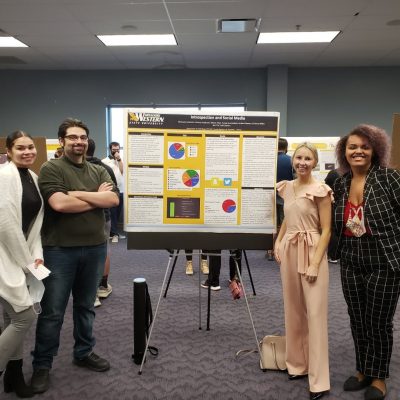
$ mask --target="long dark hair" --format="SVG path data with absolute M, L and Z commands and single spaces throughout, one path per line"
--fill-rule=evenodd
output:
M 27 137 L 33 140 L 33 138 L 27 133 L 21 130 L 17 130 L 9 134 L 6 139 L 6 148 L 11 151 L 15 141 L 19 138 L 23 137 Z
M 346 158 L 346 150 L 347 142 L 350 136 L 356 135 L 367 139 L 372 148 L 372 155 L 371 164 L 383 167 L 387 167 L 390 159 L 390 143 L 389 138 L 384 129 L 372 125 L 362 124 L 356 127 L 349 133 L 338 141 L 335 149 L 338 164 L 338 168 L 341 174 L 348 172 L 350 170 L 350 166 Z

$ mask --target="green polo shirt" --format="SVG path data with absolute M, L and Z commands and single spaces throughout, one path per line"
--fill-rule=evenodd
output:
M 68 191 L 81 191 L 96 192 L 101 183 L 105 182 L 114 183 L 105 168 L 85 161 L 81 164 L 75 164 L 69 158 L 65 157 L 48 161 L 42 166 L 39 176 L 39 186 L 45 202 L 45 212 L 42 230 L 42 246 L 50 246 L 69 247 L 98 245 L 105 242 L 108 238 L 105 237 L 104 228 L 105 221 L 103 209 L 99 208 L 84 212 L 76 213 L 63 213 L 54 211 L 48 204 L 48 200 L 54 193 L 61 192 L 67 194 Z M 117 193 L 118 191 L 114 185 L 113 191 Z

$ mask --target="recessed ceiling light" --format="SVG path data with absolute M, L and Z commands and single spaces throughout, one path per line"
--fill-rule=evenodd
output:
M 177 45 L 177 43 L 174 34 L 156 34 L 152 35 L 96 35 L 106 46 L 139 46 L 162 45 Z
M 0 47 L 29 47 L 23 43 L 15 38 L 10 36 L 0 36 Z
M 320 43 L 331 42 L 341 31 L 329 31 L 309 32 L 295 31 L 293 32 L 266 32 L 260 33 L 257 42 L 258 44 L 275 43 Z
M 258 31 L 259 25 L 260 23 L 260 19 L 218 19 L 218 25 L 217 29 L 218 33 L 234 33 L 253 32 Z

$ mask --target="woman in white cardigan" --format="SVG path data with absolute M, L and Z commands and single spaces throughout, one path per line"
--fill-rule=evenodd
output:
M 37 152 L 32 138 L 23 131 L 16 131 L 8 136 L 6 141 L 7 155 L 10 162 L 0 168 L 0 303 L 3 308 L 5 329 L 0 336 L 0 376 L 5 369 L 4 380 L 4 392 L 15 391 L 18 397 L 32 397 L 33 393 L 30 387 L 25 384 L 22 369 L 23 341 L 26 334 L 36 317 L 33 307 L 33 302 L 26 283 L 26 278 L 29 271 L 26 267 L 30 264 L 37 266 L 43 263 L 43 259 L 40 233 L 43 217 L 43 203 L 37 183 L 37 175 L 29 170 L 36 158 Z

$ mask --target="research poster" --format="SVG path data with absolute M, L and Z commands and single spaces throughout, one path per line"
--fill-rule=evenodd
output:
M 193 113 L 181 114 L 158 113 L 154 110 L 126 109 L 124 113 L 126 134 L 124 143 L 126 188 L 125 193 L 124 222 L 126 232 L 204 232 L 227 233 L 275 233 L 275 186 L 277 143 L 279 122 L 279 113 L 267 112 L 219 113 Z
M 300 143 L 304 142 L 308 142 L 315 146 L 318 152 L 319 161 L 317 165 L 314 169 L 312 173 L 315 178 L 322 182 L 324 181 L 329 171 L 335 169 L 337 165 L 335 154 L 335 149 L 336 145 L 340 138 L 341 137 L 284 137 L 288 142 L 288 155 L 292 156 L 295 150 Z

